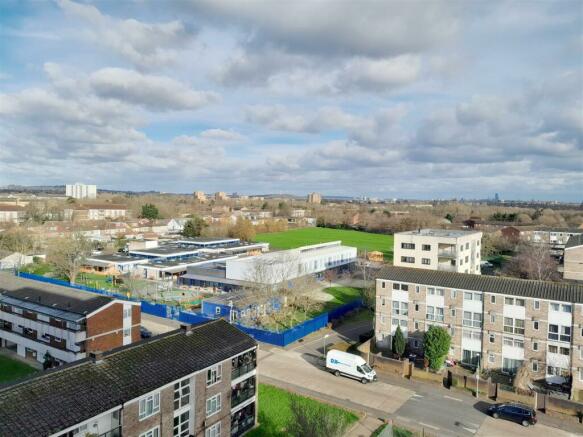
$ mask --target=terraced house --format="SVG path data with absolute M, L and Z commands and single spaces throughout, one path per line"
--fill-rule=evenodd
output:
M 3 437 L 22 436 L 86 437 L 91 436 L 114 437 L 124 436 L 135 437 L 199 437 L 240 436 L 255 426 L 257 406 L 256 387 L 256 341 L 223 320 L 217 320 L 193 327 L 184 326 L 177 330 L 101 354 L 96 353 L 81 361 L 66 365 L 0 389 L 0 433 Z
M 573 399 L 583 400 L 583 285 L 546 282 L 395 267 L 387 267 L 380 272 L 376 281 L 376 310 L 375 337 L 379 349 L 390 349 L 392 338 L 398 325 L 407 338 L 410 349 L 422 351 L 424 333 L 431 324 L 445 327 L 452 337 L 450 357 L 470 366 L 479 366 L 513 375 L 523 364 L 527 366 L 534 381 L 544 381 L 570 388 Z

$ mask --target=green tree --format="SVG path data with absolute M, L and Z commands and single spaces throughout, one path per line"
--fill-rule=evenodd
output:
M 438 326 L 432 326 L 425 332 L 424 339 L 424 353 L 429 363 L 429 367 L 434 370 L 439 370 L 443 365 L 450 348 L 451 338 L 446 329 Z
M 185 237 L 191 238 L 200 236 L 203 229 L 209 225 L 200 217 L 198 216 L 194 216 L 186 222 L 183 229 L 182 234 Z
M 392 340 L 392 352 L 397 355 L 398 358 L 400 359 L 404 353 L 406 344 L 404 336 L 400 328 L 400 326 L 397 326 L 395 333 Z
M 455 216 L 452 214 L 451 213 L 447 213 L 444 218 L 451 222 L 453 222 Z
M 156 219 L 160 218 L 159 210 L 158 209 L 155 205 L 149 203 L 147 204 L 142 205 L 141 213 L 140 217 L 142 218 L 151 219 Z

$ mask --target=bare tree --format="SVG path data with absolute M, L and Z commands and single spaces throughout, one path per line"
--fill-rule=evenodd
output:
M 544 281 L 560 279 L 557 269 L 558 264 L 551 255 L 548 246 L 541 244 L 522 244 L 519 248 L 516 256 L 512 258 L 505 268 L 505 273 L 509 275 L 526 279 L 542 280 Z
M 58 274 L 66 277 L 72 285 L 74 284 L 81 267 L 85 263 L 86 257 L 91 254 L 91 242 L 86 239 L 82 235 L 77 233 L 70 236 L 51 240 L 47 250 L 47 259 L 54 267 Z
M 30 233 L 23 229 L 18 227 L 14 228 L 12 228 L 0 235 L 0 249 L 4 249 L 8 251 L 15 252 L 17 255 L 14 262 L 15 269 L 18 270 L 23 266 L 25 257 L 36 249 L 37 243 Z

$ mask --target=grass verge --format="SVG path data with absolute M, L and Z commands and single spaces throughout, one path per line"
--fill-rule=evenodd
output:
M 352 424 L 360 419 L 357 415 L 349 411 L 302 396 L 287 391 L 276 387 L 264 384 L 259 384 L 259 405 L 258 420 L 260 425 L 255 429 L 246 434 L 251 437 L 286 436 L 291 435 L 286 431 L 293 418 L 292 412 L 290 406 L 291 399 L 295 397 L 303 403 L 308 405 L 312 410 L 317 410 L 320 415 L 331 415 L 338 421 L 343 422 L 345 431 Z
M 37 371 L 36 369 L 20 361 L 6 356 L 0 355 L 0 384 L 8 382 L 22 378 Z

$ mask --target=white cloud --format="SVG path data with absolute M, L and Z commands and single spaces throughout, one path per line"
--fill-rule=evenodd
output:
M 135 71 L 116 68 L 106 68 L 93 73 L 89 78 L 90 85 L 97 94 L 102 97 L 115 99 L 142 106 L 152 111 L 179 110 L 196 109 L 209 104 L 217 102 L 219 98 L 216 93 L 203 91 L 196 91 L 184 84 L 173 79 L 161 76 L 145 75 Z

